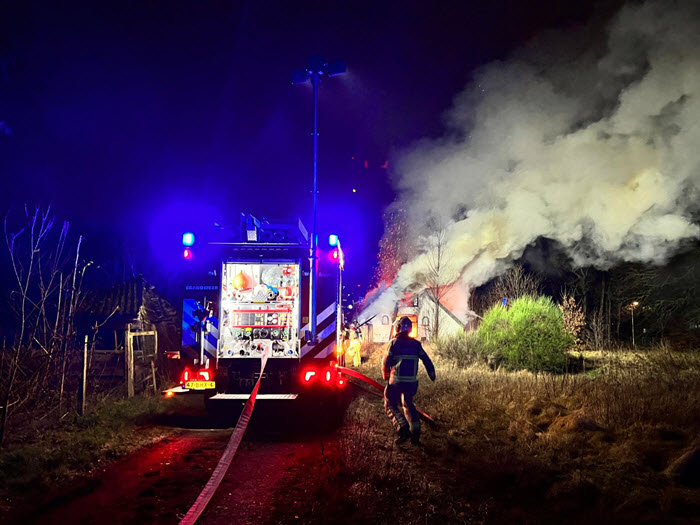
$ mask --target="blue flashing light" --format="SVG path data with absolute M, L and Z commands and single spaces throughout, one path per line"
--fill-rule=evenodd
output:
M 338 244 L 338 236 L 335 234 L 330 234 L 328 240 L 330 246 L 337 246 Z
M 187 232 L 183 234 L 182 239 L 182 244 L 185 246 L 192 246 L 195 242 L 195 235 L 191 232 Z

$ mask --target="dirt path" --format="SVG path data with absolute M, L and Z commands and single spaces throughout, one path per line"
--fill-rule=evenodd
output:
M 173 435 L 117 461 L 100 474 L 73 487 L 66 487 L 65 491 L 38 510 L 25 522 L 42 524 L 61 523 L 101 524 L 110 523 L 141 523 L 176 524 L 189 508 L 207 481 L 227 443 L 231 430 L 203 430 L 181 429 Z M 276 437 L 254 435 L 245 438 L 225 478 L 199 522 L 205 524 L 256 524 L 268 521 L 278 483 L 289 470 L 308 465 L 328 442 L 336 439 L 333 435 L 292 440 Z
M 274 496 L 281 480 L 290 469 L 295 468 L 320 455 L 322 445 L 317 440 L 304 442 L 260 443 L 248 443 L 245 448 L 235 460 L 229 473 L 224 480 L 198 523 L 206 525 L 233 524 L 238 525 L 259 524 L 268 522 L 270 518 L 270 509 L 275 506 Z

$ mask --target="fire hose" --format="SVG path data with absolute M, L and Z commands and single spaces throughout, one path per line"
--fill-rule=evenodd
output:
M 179 523 L 181 525 L 193 525 L 203 512 L 221 483 L 241 443 L 251 417 L 265 367 L 267 363 L 267 355 L 262 356 L 260 375 L 248 400 L 247 400 L 224 452 L 221 457 L 210 478 L 193 505 Z M 352 369 L 344 367 L 338 367 L 339 372 L 348 377 L 357 379 L 375 388 L 372 392 L 379 397 L 383 397 L 384 388 L 381 384 L 365 375 Z M 428 415 L 417 408 L 420 418 L 432 426 L 436 426 L 436 422 Z
M 210 501 L 226 473 L 241 442 L 251 417 L 263 374 L 267 361 L 267 355 L 263 354 L 261 365 L 260 375 L 248 400 L 247 400 L 224 452 L 221 457 L 210 478 L 195 502 L 180 522 L 180 525 L 193 525 L 202 513 Z
M 369 385 L 375 389 L 370 392 L 380 397 L 384 397 L 384 391 L 385 387 L 373 379 L 355 370 L 344 367 L 338 367 L 338 370 L 343 374 L 349 377 L 357 379 Z M 419 409 L 416 409 L 419 414 L 421 419 L 427 422 L 433 429 L 437 424 L 434 419 L 424 412 Z

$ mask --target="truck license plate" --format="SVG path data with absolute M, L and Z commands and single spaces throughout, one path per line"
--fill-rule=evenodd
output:
M 215 389 L 215 381 L 187 381 L 185 384 L 185 388 L 194 390 Z

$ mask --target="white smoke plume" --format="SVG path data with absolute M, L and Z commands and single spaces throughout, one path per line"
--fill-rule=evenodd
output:
M 448 248 L 457 271 L 453 276 L 472 289 L 499 274 L 540 236 L 556 240 L 576 265 L 606 268 L 620 261 L 664 262 L 684 241 L 700 236 L 700 228 L 692 222 L 700 186 L 700 2 L 657 1 L 625 6 L 608 25 L 605 45 L 578 45 L 579 50 L 553 58 L 552 41 L 533 43 L 510 60 L 489 65 L 475 75 L 472 83 L 457 99 L 447 118 L 451 127 L 449 138 L 421 143 L 399 162 L 398 185 L 402 205 L 411 215 L 410 225 L 424 225 L 428 216 L 448 224 Z M 410 284 L 425 265 L 425 254 L 403 266 L 392 288 L 398 292 Z M 382 300 L 391 301 L 396 294 L 387 293 Z

